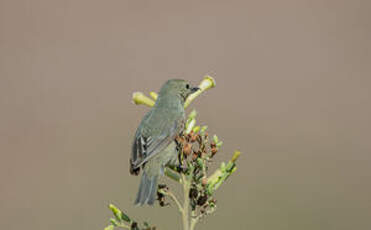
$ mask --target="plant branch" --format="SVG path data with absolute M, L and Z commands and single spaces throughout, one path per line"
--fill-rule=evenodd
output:
M 176 197 L 172 192 L 167 190 L 166 192 L 164 189 L 162 189 L 158 191 L 164 195 L 169 196 L 176 204 L 178 208 L 180 213 L 183 213 L 184 210 L 181 204 Z
M 200 216 L 195 216 L 197 217 L 192 217 L 191 219 L 190 230 L 194 230 L 196 225 L 198 222 L 200 218 Z
M 129 226 L 125 224 L 120 224 L 116 226 L 124 229 L 130 229 L 130 226 Z
M 190 204 L 189 195 L 190 185 L 188 180 L 187 179 L 186 175 L 182 174 L 183 188 L 184 199 L 182 216 L 183 226 L 183 230 L 189 230 L 189 210 Z

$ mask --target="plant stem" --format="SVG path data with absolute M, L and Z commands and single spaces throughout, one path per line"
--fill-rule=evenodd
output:
M 195 228 L 195 226 L 198 222 L 199 218 L 197 217 L 191 217 L 191 219 L 190 230 L 194 230 Z
M 127 225 L 122 223 L 123 224 L 121 224 L 116 227 L 119 227 L 125 229 L 130 229 L 130 226 Z
M 169 196 L 176 204 L 178 208 L 180 213 L 182 214 L 183 212 L 183 208 L 182 206 L 174 194 L 170 191 L 165 191 L 161 190 L 160 192 L 165 195 Z
M 182 214 L 183 226 L 183 230 L 190 230 L 189 225 L 190 224 L 189 217 L 189 211 L 190 203 L 189 196 L 190 184 L 186 176 L 182 174 L 183 189 L 184 197 L 183 210 Z

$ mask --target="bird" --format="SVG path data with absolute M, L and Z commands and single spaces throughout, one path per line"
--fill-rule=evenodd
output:
M 130 162 L 130 173 L 137 176 L 141 168 L 143 171 L 137 195 L 134 204 L 140 206 L 146 204 L 153 205 L 156 198 L 158 181 L 159 177 L 163 175 L 165 167 L 169 165 L 175 165 L 178 160 L 177 144 L 175 138 L 183 133 L 185 123 L 185 115 L 184 104 L 188 96 L 197 91 L 199 87 L 192 87 L 188 81 L 181 79 L 170 79 L 163 84 L 161 88 L 154 106 L 146 113 L 136 131 L 132 147 Z

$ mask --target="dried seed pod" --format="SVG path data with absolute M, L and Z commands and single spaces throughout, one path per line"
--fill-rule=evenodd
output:
M 166 206 L 165 201 L 164 200 L 160 200 L 159 203 L 160 206 L 162 207 Z
M 159 184 L 158 187 L 160 189 L 166 189 L 167 191 L 168 188 L 166 184 Z
M 211 148 L 211 154 L 212 158 L 217 152 L 219 150 L 215 147 L 212 147 L 214 148 Z
M 190 140 L 192 143 L 196 141 L 199 135 L 197 134 L 193 134 L 190 139 Z
M 208 197 L 205 193 L 205 195 L 200 196 L 197 201 L 197 205 L 201 206 L 205 204 L 208 198 Z
M 216 147 L 216 144 L 213 140 L 210 144 L 211 149 L 212 148 Z
M 135 230 L 139 229 L 138 226 L 137 222 L 133 222 L 130 227 L 130 229 Z
M 162 193 L 158 192 L 157 193 L 157 201 L 158 199 L 160 203 L 164 198 L 164 195 Z
M 198 157 L 198 155 L 195 151 L 192 155 L 192 160 L 195 161 Z
M 192 199 L 197 198 L 198 194 L 198 193 L 197 189 L 193 188 L 191 188 L 189 192 L 189 198 Z

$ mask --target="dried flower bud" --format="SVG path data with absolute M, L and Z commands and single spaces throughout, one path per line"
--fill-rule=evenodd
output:
M 191 130 L 187 135 L 187 139 L 190 140 L 194 134 L 193 130 Z
M 202 141 L 202 139 L 201 135 L 197 135 L 196 139 L 199 144 L 201 145 Z
M 211 148 L 216 147 L 216 143 L 215 142 L 211 142 L 210 145 Z
M 165 201 L 164 200 L 160 200 L 159 203 L 160 206 L 162 207 L 166 206 Z
M 190 140 L 192 143 L 196 141 L 199 135 L 197 134 L 193 134 L 190 139 Z
M 188 143 L 184 145 L 183 149 L 183 153 L 187 156 L 191 154 L 192 150 L 192 145 L 189 143 Z
M 203 178 L 202 179 L 202 185 L 205 186 L 207 185 L 208 181 L 209 180 L 205 177 Z
M 183 144 L 185 140 L 184 139 L 182 136 L 178 136 L 175 138 L 177 143 L 182 144 Z
M 211 150 L 211 155 L 212 157 L 217 153 L 218 149 L 216 147 L 212 147 Z

